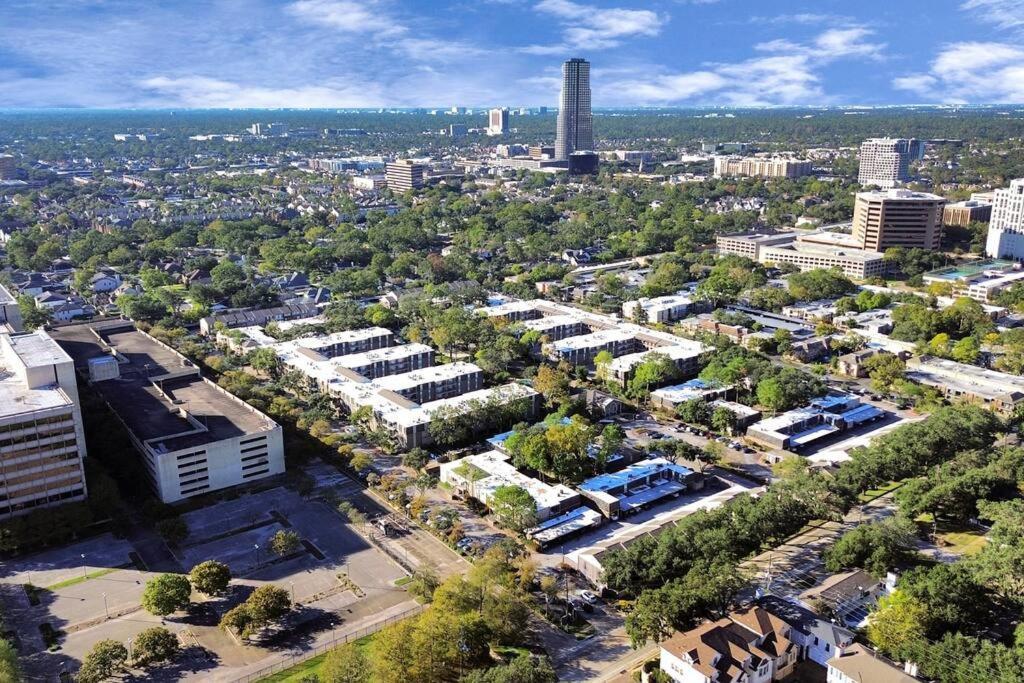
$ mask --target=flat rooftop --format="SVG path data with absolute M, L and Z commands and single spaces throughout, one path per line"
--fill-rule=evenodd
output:
M 599 475 L 586 480 L 579 485 L 579 490 L 589 492 L 604 493 L 610 490 L 628 486 L 647 477 L 660 473 L 674 473 L 679 476 L 687 477 L 694 474 L 693 470 L 670 462 L 663 458 L 651 458 L 633 464 L 617 472 Z
M 16 303 L 16 298 L 0 283 L 0 305 L 8 304 L 12 304 Z
M 175 451 L 272 429 L 276 424 L 267 417 L 200 376 L 198 370 L 183 357 L 130 325 L 106 326 L 100 323 L 96 325 L 73 325 L 55 330 L 52 335 L 70 354 L 79 368 L 86 369 L 89 359 L 111 355 L 107 345 L 116 347 L 120 357 L 120 378 L 97 382 L 92 385 L 141 442 L 154 441 L 155 450 Z M 175 373 L 185 373 L 154 384 L 152 378 Z M 183 411 L 193 418 L 187 420 Z
M 72 361 L 70 357 L 48 334 L 40 332 L 10 336 L 10 344 L 26 368 L 49 366 Z
M 664 387 L 651 392 L 651 396 L 664 401 L 669 401 L 673 403 L 679 403 L 703 397 L 709 393 L 715 393 L 729 388 L 705 381 L 698 378 L 680 384 Z
M 432 353 L 433 349 L 427 345 L 419 343 L 413 343 L 382 348 L 364 352 L 336 357 L 330 360 L 330 364 L 346 368 L 359 368 L 379 362 L 407 358 L 423 354 Z
M 30 367 L 41 364 L 41 357 L 60 354 L 65 362 L 70 360 L 58 346 L 42 332 L 37 333 L 13 337 L 3 335 L 3 341 L 8 340 L 18 356 L 17 360 L 6 358 L 7 352 L 0 354 L 0 419 L 9 419 L 42 410 L 73 406 L 72 401 L 56 383 L 30 389 L 22 380 L 23 368 L 7 367 L 9 363 L 19 362 Z M 36 357 L 22 358 L 22 352 Z M 55 351 L 47 347 L 47 343 L 55 347 Z
M 927 356 L 913 359 L 908 363 L 907 374 L 908 379 L 941 387 L 945 390 L 951 390 L 961 393 L 968 393 L 992 399 L 1014 394 L 1024 394 L 1024 377 L 939 358 Z

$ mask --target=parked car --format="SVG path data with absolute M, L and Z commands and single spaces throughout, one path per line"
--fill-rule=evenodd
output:
M 598 600 L 597 596 L 591 592 L 587 590 L 582 590 L 579 594 L 580 598 L 587 602 L 591 604 L 595 604 Z

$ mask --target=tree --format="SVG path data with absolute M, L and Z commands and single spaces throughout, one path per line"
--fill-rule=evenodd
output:
M 536 523 L 536 502 L 527 490 L 517 485 L 504 485 L 496 488 L 491 497 L 489 505 L 500 525 L 521 533 Z
M 141 666 L 146 666 L 150 664 L 170 661 L 176 656 L 180 648 L 178 637 L 164 627 L 156 626 L 143 631 L 136 636 L 134 643 L 133 654 L 135 658 L 135 663 Z
M 280 361 L 274 349 L 268 347 L 264 347 L 252 351 L 248 356 L 248 362 L 251 367 L 258 371 L 271 376 L 275 376 L 280 368 Z
M 269 542 L 270 549 L 276 554 L 281 557 L 289 555 L 297 551 L 301 544 L 301 540 L 297 532 L 287 529 L 280 529 L 271 538 Z
M 737 425 L 737 419 L 735 413 L 731 410 L 723 406 L 716 407 L 711 416 L 711 427 L 717 432 L 732 436 Z
M 232 578 L 229 567 L 225 564 L 215 560 L 209 560 L 196 565 L 191 569 L 189 578 L 195 590 L 210 596 L 223 594 L 227 589 Z
M 265 585 L 257 588 L 244 603 L 248 610 L 251 618 L 254 623 L 261 626 L 277 621 L 291 610 L 291 601 L 287 591 L 274 585 Z
M 355 450 L 350 458 L 349 465 L 355 472 L 362 472 L 373 466 L 373 457 L 365 450 Z
M 521 654 L 507 664 L 474 671 L 461 679 L 461 683 L 555 683 L 558 679 L 547 657 L 535 657 L 525 654 Z
M 893 656 L 901 658 L 907 655 L 911 648 L 925 638 L 927 617 L 927 609 L 922 603 L 905 592 L 898 589 L 889 595 L 880 598 L 876 609 L 870 616 L 867 628 L 868 638 L 875 647 Z
M 912 522 L 903 518 L 890 518 L 882 521 L 858 526 L 845 533 L 824 553 L 825 563 L 829 571 L 835 572 L 854 567 L 861 567 L 878 577 L 884 576 L 890 569 L 905 562 L 915 553 L 916 528 Z
M 164 616 L 187 608 L 190 603 L 191 585 L 184 575 L 165 573 L 149 581 L 146 585 L 141 602 L 144 609 L 157 616 Z
M 440 583 L 438 576 L 433 570 L 427 567 L 420 567 L 412 574 L 411 579 L 408 584 L 407 590 L 413 595 L 429 602 L 433 599 L 433 595 Z
M 21 682 L 21 674 L 18 662 L 18 655 L 17 651 L 11 643 L 5 639 L 0 639 L 0 680 L 15 683 Z
M 679 403 L 676 408 L 676 414 L 680 419 L 689 424 L 709 426 L 711 422 L 712 410 L 706 400 L 702 398 L 695 398 Z
M 633 369 L 633 377 L 629 382 L 627 392 L 632 398 L 640 400 L 648 396 L 651 388 L 662 385 L 678 376 L 679 372 L 678 368 L 669 356 L 656 352 L 650 352 L 640 364 Z
M 550 407 L 560 404 L 568 399 L 570 386 L 569 378 L 563 371 L 549 365 L 545 364 L 539 367 L 533 381 L 533 388 L 545 397 L 546 404 Z
M 429 460 L 429 454 L 424 448 L 416 447 L 402 455 L 402 462 L 403 466 L 418 469 L 425 467 Z
M 698 464 L 699 472 L 703 474 L 708 467 L 718 464 L 723 459 L 724 447 L 720 442 L 710 440 L 704 448 L 694 453 L 695 459 Z
M 111 677 L 120 671 L 124 666 L 127 660 L 128 654 L 126 647 L 120 642 L 110 639 L 98 641 L 85 657 L 76 678 L 79 683 L 98 683 Z
M 868 359 L 865 363 L 865 367 L 872 382 L 873 389 L 878 392 L 887 393 L 900 381 L 904 380 L 906 367 L 905 362 L 897 356 L 889 353 L 881 353 Z
M 355 643 L 347 643 L 328 652 L 317 674 L 319 683 L 361 683 L 370 679 L 370 664 L 361 647 Z

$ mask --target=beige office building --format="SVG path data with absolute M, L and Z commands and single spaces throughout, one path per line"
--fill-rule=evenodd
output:
M 73 361 L 44 331 L 14 335 L 0 334 L 0 519 L 23 514 L 38 508 L 84 500 L 87 494 L 83 463 L 86 452 L 83 426 Z
M 425 166 L 411 160 L 405 159 L 389 163 L 386 167 L 386 178 L 388 188 L 395 192 L 401 193 L 411 189 L 423 187 Z
M 918 248 L 936 250 L 940 248 L 942 233 L 942 217 L 946 199 L 937 195 L 901 189 L 891 189 L 886 191 L 870 191 L 857 193 L 853 223 L 853 234 L 860 247 L 869 251 L 883 252 L 892 247 Z
M 944 209 L 942 221 L 944 225 L 951 226 L 966 227 L 972 222 L 989 222 L 991 218 L 993 207 L 992 203 L 973 200 L 968 200 L 947 204 Z
M 859 162 L 858 183 L 863 186 L 875 185 L 883 189 L 890 189 L 910 179 L 909 167 L 911 160 L 920 158 L 923 153 L 923 142 L 912 139 L 874 138 L 863 141 L 860 149 Z
M 798 178 L 811 174 L 814 166 L 810 161 L 782 158 L 739 157 L 734 156 L 716 156 L 714 162 L 714 173 L 715 177 L 740 176 L 771 178 Z
M 508 108 L 494 108 L 489 111 L 489 124 L 487 130 L 487 135 L 492 136 L 499 136 L 509 133 L 509 118 L 510 114 Z

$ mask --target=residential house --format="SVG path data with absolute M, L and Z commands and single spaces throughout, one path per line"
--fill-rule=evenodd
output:
M 798 658 L 812 661 L 826 667 L 830 659 L 852 644 L 855 636 L 854 632 L 819 615 L 798 604 L 770 595 L 760 599 L 758 604 L 766 611 L 789 624 L 792 628 L 790 635 L 792 640 L 799 648 Z
M 689 631 L 677 633 L 661 644 L 660 668 L 670 679 L 679 683 L 721 683 L 725 682 L 762 683 L 783 679 L 792 673 L 797 660 L 798 648 L 790 638 L 792 626 L 763 609 L 755 606 L 713 622 L 707 622 Z
M 860 644 L 853 644 L 828 661 L 827 683 L 920 683 L 921 679 L 916 676 L 917 667 L 911 662 L 902 668 L 870 649 Z M 980 673 L 979 681 L 988 678 Z
M 838 373 L 848 377 L 860 378 L 867 377 L 868 373 L 867 366 L 867 361 L 885 352 L 879 349 L 873 348 L 868 348 L 840 356 L 837 360 L 837 369 Z
M 90 279 L 90 286 L 93 292 L 97 293 L 101 293 L 113 291 L 118 288 L 121 283 L 121 277 L 117 273 L 100 271 L 93 275 Z
M 827 607 L 838 621 L 852 628 L 859 627 L 866 623 L 868 614 L 877 603 L 879 598 L 889 593 L 895 588 L 896 576 L 890 573 L 884 581 L 880 581 L 862 569 L 857 569 L 830 576 L 818 585 L 806 590 L 799 595 L 800 603 L 811 609 L 823 605 Z
M 310 287 L 310 283 L 308 278 L 304 273 L 296 272 L 291 273 L 274 279 L 274 284 L 282 290 L 293 290 L 302 289 Z

